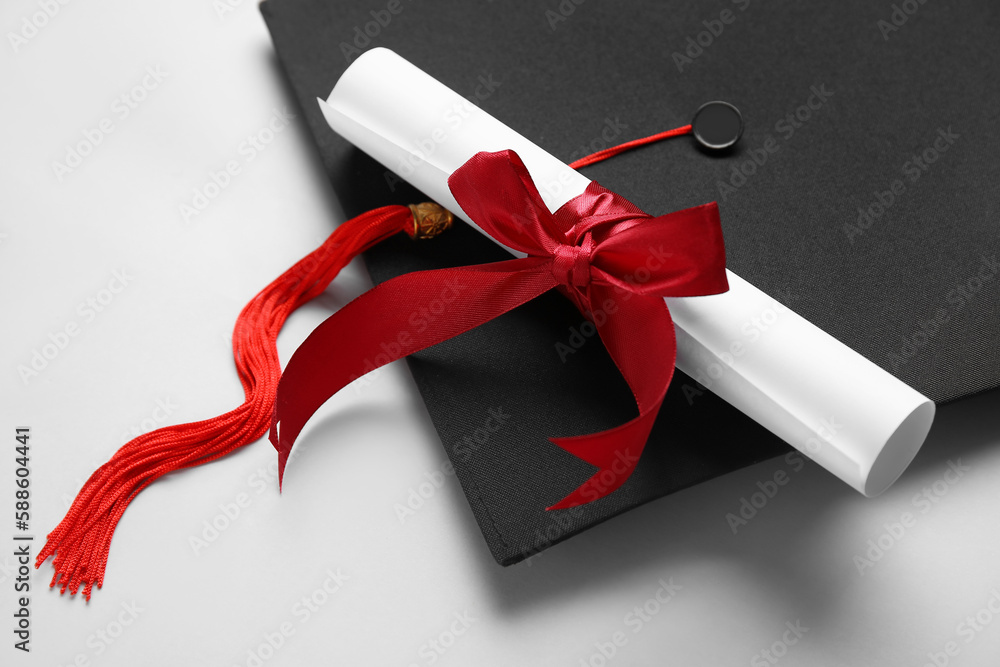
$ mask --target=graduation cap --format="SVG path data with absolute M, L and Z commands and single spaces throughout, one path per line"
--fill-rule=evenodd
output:
M 978 24 L 974 11 L 921 5 L 896 32 L 880 26 L 892 13 L 860 1 L 808 8 L 745 2 L 702 4 L 629 1 L 614 3 L 441 2 L 432 6 L 383 3 L 267 0 L 261 5 L 278 54 L 314 135 L 331 182 L 349 216 L 382 203 L 420 201 L 398 169 L 388 169 L 332 130 L 317 104 L 363 52 L 386 46 L 566 163 L 619 142 L 687 123 L 705 100 L 726 99 L 742 110 L 746 127 L 741 142 L 722 157 L 659 143 L 586 168 L 586 175 L 654 214 L 718 200 L 732 272 L 938 404 L 1000 385 L 997 259 L 996 190 L 977 185 L 996 182 L 998 169 L 988 116 L 998 94 L 981 83 L 992 80 L 989 31 Z M 494 558 L 507 565 L 644 502 L 787 451 L 789 446 L 714 394 L 711 364 L 696 379 L 677 373 L 638 467 L 621 489 L 600 500 L 556 515 L 543 509 L 594 470 L 545 442 L 550 435 L 595 432 L 628 421 L 636 408 L 614 365 L 572 304 L 553 292 L 461 336 L 409 357 L 407 361 Z M 365 255 L 375 282 L 412 271 L 494 261 L 507 257 L 495 244 L 461 224 L 429 245 L 390 240 Z M 469 441 L 498 406 L 513 417 L 484 443 Z M 765 339 L 772 313 L 760 312 L 737 338 L 750 344 Z M 959 38 L 968 50 L 961 56 L 948 47 Z M 826 429 L 837 430 L 839 416 L 831 413 Z M 413 109 L 434 102 L 414 98 Z

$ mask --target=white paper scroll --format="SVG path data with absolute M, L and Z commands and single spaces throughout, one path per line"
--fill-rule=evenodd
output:
M 877 495 L 893 483 L 912 460 L 928 433 L 936 410 L 933 402 L 729 271 L 729 292 L 713 296 L 667 299 L 676 327 L 678 349 L 677 366 L 706 387 L 867 496 Z M 454 199 L 447 185 L 448 176 L 477 152 L 513 149 L 523 160 L 550 211 L 586 190 L 589 180 L 388 49 L 376 48 L 360 56 L 343 74 L 326 102 L 319 100 L 328 124 L 337 132 L 430 197 L 472 224 Z M 699 400 L 696 385 L 686 388 L 692 400 Z

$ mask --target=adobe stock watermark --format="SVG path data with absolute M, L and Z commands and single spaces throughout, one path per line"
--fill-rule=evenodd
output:
M 245 511 L 253 502 L 252 496 L 245 492 L 239 492 L 232 500 L 217 504 L 218 510 L 211 518 L 204 520 L 200 533 L 189 535 L 188 542 L 194 555 L 199 556 L 223 534 L 238 521 L 240 517 L 245 515 Z
M 612 120 L 609 116 L 604 119 L 602 129 L 589 141 L 585 142 L 576 149 L 571 157 L 571 162 L 614 145 L 621 136 L 629 127 L 628 123 L 623 122 L 617 116 Z M 546 181 L 535 183 L 540 192 L 544 192 L 553 197 L 557 197 L 571 184 L 578 181 L 579 176 L 576 171 L 567 165 L 561 168 Z
M 727 8 L 721 10 L 717 18 L 703 20 L 702 25 L 706 28 L 693 36 L 688 36 L 686 40 L 686 46 L 683 52 L 675 51 L 671 55 L 678 72 L 683 73 L 685 67 L 693 65 L 694 61 L 705 53 L 706 49 L 710 48 L 723 33 L 726 27 L 733 24 L 738 16 L 733 10 Z M 751 0 L 731 0 L 732 4 L 741 12 L 745 11 L 751 4 Z
M 80 167 L 84 162 L 106 139 L 110 135 L 146 101 L 154 90 L 158 89 L 170 73 L 163 70 L 161 65 L 153 65 L 145 68 L 142 78 L 134 85 L 116 97 L 110 104 L 109 108 L 111 115 L 103 117 L 94 127 L 84 127 L 80 132 L 82 139 L 66 145 L 63 151 L 62 161 L 56 160 L 52 161 L 52 170 L 58 182 L 62 182 L 66 177 Z
M 805 461 L 799 453 L 794 451 L 786 454 L 783 460 L 788 469 L 782 468 L 775 471 L 768 479 L 756 483 L 757 490 L 748 496 L 741 497 L 738 509 L 734 512 L 729 512 L 724 516 L 727 524 L 734 535 L 756 517 L 778 493 L 781 488 L 787 485 L 792 478 L 789 473 L 797 473 L 805 467 Z
M 372 44 L 372 40 L 378 37 L 391 23 L 395 16 L 399 15 L 406 7 L 402 0 L 389 0 L 383 8 L 370 11 L 371 20 L 365 22 L 354 27 L 351 42 L 343 41 L 338 45 L 348 64 L 362 54 L 363 50 Z M 407 0 L 407 5 L 413 1 Z
M 418 168 L 425 164 L 468 118 L 472 113 L 502 85 L 501 81 L 495 79 L 492 74 L 483 73 L 477 76 L 477 83 L 471 95 L 463 98 L 445 111 L 442 117 L 442 124 L 435 127 L 423 137 L 411 140 L 412 147 L 405 158 L 400 158 L 395 170 L 385 170 L 384 177 L 391 192 Z
M 261 635 L 261 641 L 247 649 L 246 656 L 241 663 L 234 663 L 234 667 L 261 667 L 276 655 L 296 633 L 297 628 L 305 624 L 326 606 L 351 578 L 342 572 L 340 568 L 327 568 L 323 574 L 326 578 L 310 592 L 293 603 L 286 618 L 278 623 L 272 630 L 266 631 Z
M 127 628 L 131 627 L 145 610 L 134 601 L 128 602 L 123 601 L 120 605 L 120 610 L 106 623 L 88 635 L 85 641 L 85 647 L 90 650 L 77 653 L 72 660 L 66 663 L 67 667 L 88 667 L 92 664 L 92 660 L 99 657 L 121 638 Z
M 604 120 L 604 124 L 599 134 L 587 143 L 579 146 L 569 157 L 568 162 L 573 162 L 577 160 L 610 147 L 615 144 L 617 139 L 629 128 L 629 124 L 622 122 L 617 116 L 613 119 L 607 116 Z
M 532 541 L 532 550 L 536 552 L 526 558 L 523 562 L 529 567 L 533 566 L 533 561 L 545 555 L 543 550 L 557 542 L 576 525 L 576 521 L 584 515 L 583 505 L 579 505 L 565 509 L 545 512 L 545 516 L 549 519 L 549 523 L 544 530 L 540 529 L 535 530 Z
M 967 278 L 958 282 L 945 295 L 946 306 L 937 307 L 930 317 L 920 321 L 911 333 L 901 338 L 901 345 L 896 351 L 887 353 L 887 360 L 894 372 L 898 370 L 915 357 L 952 321 L 952 314 L 962 311 L 991 283 L 995 280 L 1000 272 L 1000 262 L 995 254 L 987 258 L 984 254 L 976 271 Z
M 244 167 L 252 162 L 271 145 L 296 117 L 285 107 L 281 110 L 273 109 L 270 118 L 256 131 L 248 135 L 236 148 L 236 155 L 227 161 L 217 170 L 209 170 L 208 178 L 200 186 L 193 188 L 191 199 L 179 204 L 179 213 L 184 224 L 189 224 L 226 190 L 243 171 Z
M 882 36 L 884 41 L 889 41 L 890 35 L 900 30 L 908 21 L 919 10 L 922 5 L 926 4 L 927 0 L 903 0 L 900 4 L 891 4 L 891 10 L 888 19 L 880 19 L 876 22 L 876 26 L 879 30 Z
M 394 503 L 393 508 L 400 523 L 403 524 L 419 510 L 443 487 L 446 478 L 456 473 L 450 460 L 445 459 L 437 469 L 424 473 L 425 480 L 414 487 L 410 487 L 404 503 Z M 465 462 L 470 461 L 477 452 L 498 432 L 508 423 L 512 416 L 501 407 L 492 407 L 487 410 L 487 416 L 482 425 L 463 436 L 453 449 L 453 456 Z
M 213 0 L 212 7 L 220 21 L 224 19 L 239 7 L 244 4 L 245 0 Z
M 639 460 L 639 455 L 634 453 L 630 448 L 615 451 L 615 458 L 611 465 L 596 473 L 579 487 L 580 492 L 587 502 L 595 501 L 605 496 L 613 490 L 618 488 L 623 482 L 623 478 L 627 478 L 635 468 Z
M 868 540 L 864 551 L 853 556 L 853 562 L 860 576 L 864 576 L 866 572 L 883 559 L 890 550 L 901 541 L 910 530 L 916 526 L 919 519 L 933 510 L 961 479 L 973 469 L 969 466 L 963 465 L 960 458 L 953 461 L 949 460 L 947 468 L 939 479 L 925 487 L 911 498 L 911 505 L 916 512 L 906 511 L 901 513 L 897 520 L 883 523 L 883 532 L 874 538 Z
M 446 315 L 451 305 L 468 286 L 452 279 L 444 280 L 443 286 L 437 297 L 414 309 L 407 318 L 407 326 L 400 329 L 388 339 L 379 343 L 379 352 L 363 361 L 363 369 L 361 373 L 350 378 L 350 384 L 358 394 L 369 386 L 378 378 L 379 372 L 385 365 L 403 356 L 404 351 L 413 344 L 415 335 L 421 334 Z
M 81 332 L 114 302 L 127 286 L 131 284 L 133 277 L 127 268 L 114 270 L 105 287 L 80 302 L 76 309 L 77 318 L 70 319 L 61 328 L 48 333 L 46 342 L 30 351 L 28 361 L 17 365 L 16 370 L 22 382 L 26 386 L 48 368 Z
M 960 655 L 963 648 L 969 645 L 1000 616 L 1000 591 L 994 586 L 989 592 L 989 596 L 985 603 L 975 613 L 967 615 L 956 627 L 954 632 L 955 638 L 946 641 L 939 651 L 927 651 L 927 661 L 923 663 L 922 667 L 946 667 L 951 664 L 952 659 Z
M 877 190 L 874 194 L 874 199 L 865 207 L 858 207 L 858 215 L 856 223 L 844 223 L 844 231 L 850 243 L 870 229 L 900 198 L 907 190 L 906 184 L 900 177 L 890 182 L 886 190 Z M 960 137 L 949 125 L 947 129 L 939 128 L 933 142 L 918 154 L 912 155 L 900 168 L 901 173 L 911 184 L 917 182 L 943 154 L 947 152 Z
M 165 399 L 157 398 L 154 401 L 154 407 L 148 416 L 143 418 L 137 423 L 131 425 L 127 430 L 123 431 L 120 437 L 120 444 L 124 444 L 139 436 L 150 432 L 164 425 L 178 407 L 169 397 Z
M 16 54 L 42 31 L 61 12 L 61 8 L 69 4 L 71 0 L 37 0 L 38 11 L 22 17 L 17 32 L 8 31 L 7 35 L 12 51 Z
M 535 553 L 525 559 L 525 564 L 530 567 L 534 560 L 545 555 L 543 550 L 559 541 L 565 535 L 579 525 L 578 521 L 584 514 L 584 505 L 546 512 L 545 515 L 550 521 L 544 529 L 536 528 L 532 540 L 532 549 Z M 610 468 L 603 470 L 600 474 L 589 480 L 581 487 L 581 493 L 589 500 L 595 500 L 600 497 L 606 489 L 617 483 L 621 475 L 632 469 L 638 459 L 627 450 L 617 453 L 615 461 Z M 618 464 L 625 464 L 624 469 Z
M 704 368 L 699 368 L 692 378 L 694 385 L 686 382 L 681 387 L 688 405 L 693 405 L 695 400 L 711 389 L 733 366 L 744 355 L 792 309 L 784 304 L 796 302 L 800 297 L 797 293 L 777 291 L 777 298 L 773 299 L 771 305 L 741 324 L 739 328 L 741 338 L 730 341 L 728 348 L 719 357 Z
M 639 633 L 652 622 L 677 595 L 684 587 L 673 582 L 673 578 L 669 577 L 666 581 L 661 578 L 656 582 L 658 586 L 649 597 L 624 615 L 622 623 L 629 630 L 633 636 Z M 623 630 L 617 630 L 611 634 L 608 639 L 595 642 L 593 651 L 586 657 L 579 660 L 579 667 L 604 667 L 618 655 L 619 651 L 629 643 L 630 635 Z
M 802 624 L 801 620 L 797 619 L 793 622 L 788 620 L 785 624 L 785 629 L 782 633 L 780 638 L 776 640 L 768 647 L 760 651 L 750 659 L 750 667 L 769 667 L 776 664 L 788 654 L 790 648 L 798 644 L 810 629 Z
M 204 520 L 198 532 L 188 536 L 188 543 L 195 557 L 203 554 L 205 550 L 218 541 L 222 535 L 237 523 L 241 517 L 245 516 L 256 498 L 266 491 L 277 487 L 278 475 L 278 462 L 276 458 L 271 458 L 267 465 L 258 466 L 246 479 L 245 484 L 250 489 L 238 491 L 230 500 L 218 504 L 216 513 Z M 303 448 L 299 447 L 292 449 L 286 462 L 286 467 L 296 458 Z
M 147 416 L 134 423 L 121 433 L 119 443 L 114 445 L 99 447 L 90 452 L 86 460 L 79 467 L 88 470 L 95 470 L 105 463 L 117 448 L 136 437 L 152 431 L 163 426 L 179 407 L 169 397 L 165 399 L 157 398 L 152 402 L 154 406 Z M 74 489 L 73 493 L 61 492 L 60 501 L 64 512 L 69 509 L 76 495 L 86 482 L 85 478 L 77 476 L 70 488 Z
M 742 187 L 762 168 L 780 151 L 783 142 L 787 142 L 826 105 L 835 92 L 828 89 L 825 84 L 811 85 L 810 93 L 803 103 L 774 123 L 774 131 L 781 137 L 781 142 L 769 134 L 758 148 L 752 148 L 747 151 L 748 159 L 734 164 L 727 181 L 717 180 L 716 184 L 721 200 L 724 201 Z
M 560 0 L 558 4 L 553 8 L 546 9 L 544 16 L 547 23 L 553 32 L 557 29 L 560 24 L 568 20 L 575 12 L 579 6 L 583 5 L 586 0 Z
M 767 480 L 756 484 L 758 490 L 748 496 L 740 497 L 740 505 L 736 512 L 727 513 L 725 517 L 730 529 L 734 535 L 754 518 L 775 498 L 782 487 L 786 486 L 791 478 L 784 470 L 779 469 Z M 806 464 L 801 454 L 814 458 L 824 447 L 832 442 L 834 438 L 845 426 L 833 416 L 822 418 L 819 423 L 813 430 L 814 434 L 809 437 L 796 452 L 790 452 L 783 458 L 793 473 L 800 471 Z
M 417 651 L 420 663 L 410 663 L 409 667 L 417 667 L 421 664 L 428 666 L 436 664 L 468 631 L 479 620 L 467 610 L 452 613 L 452 619 L 445 628 L 421 644 Z

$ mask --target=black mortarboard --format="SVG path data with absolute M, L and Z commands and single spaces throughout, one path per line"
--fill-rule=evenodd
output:
M 357 55 L 374 46 L 389 47 L 566 162 L 610 145 L 688 123 L 703 101 L 725 99 L 742 110 L 746 126 L 741 143 L 724 156 L 708 156 L 681 139 L 644 148 L 589 168 L 586 174 L 654 215 L 716 200 L 720 205 L 730 268 L 938 403 L 1000 386 L 1000 244 L 996 219 L 1000 197 L 996 131 L 999 63 L 986 0 L 954 6 L 903 2 L 886 7 L 855 0 L 835 4 L 731 2 L 458 2 L 268 0 L 261 6 L 280 58 L 314 134 L 332 183 L 348 216 L 389 203 L 413 203 L 423 198 L 328 128 L 317 104 Z M 590 467 L 547 442 L 550 435 L 603 431 L 632 417 L 635 403 L 597 339 L 586 341 L 568 358 L 555 350 L 578 332 L 583 317 L 564 297 L 552 292 L 496 320 L 409 358 L 411 369 L 487 542 L 496 560 L 507 565 L 634 506 L 783 452 L 788 446 L 709 392 L 692 399 L 693 381 L 678 373 L 638 468 L 622 489 L 594 503 L 558 513 L 543 510 L 590 475 Z M 506 252 L 461 224 L 429 244 L 390 240 L 365 256 L 376 283 L 407 271 L 501 260 Z M 496 411 L 511 415 L 499 429 L 483 430 Z

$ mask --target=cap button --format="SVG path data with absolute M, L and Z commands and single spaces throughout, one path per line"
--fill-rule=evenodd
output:
M 743 119 L 739 110 L 731 104 L 721 101 L 712 101 L 704 104 L 697 110 L 692 121 L 692 132 L 696 140 L 704 147 L 711 150 L 725 150 L 736 144 L 742 134 L 743 128 Z

